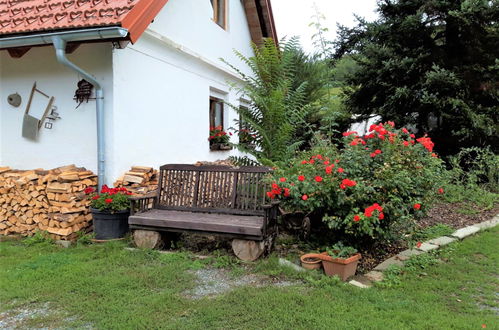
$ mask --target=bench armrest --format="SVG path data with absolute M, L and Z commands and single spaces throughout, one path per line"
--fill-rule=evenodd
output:
M 144 212 L 152 208 L 156 202 L 157 196 L 156 194 L 147 194 L 149 195 L 139 196 L 130 196 L 129 198 L 131 206 L 130 207 L 130 214 L 133 215 L 137 213 Z

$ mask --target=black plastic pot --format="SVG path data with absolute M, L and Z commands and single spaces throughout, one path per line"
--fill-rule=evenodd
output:
M 105 211 L 100 211 L 96 209 L 91 208 L 91 212 L 93 217 L 93 222 L 95 237 L 95 239 L 100 240 L 106 240 L 122 238 L 126 235 L 129 230 L 128 219 L 130 212 L 129 210 L 121 211 L 112 213 Z

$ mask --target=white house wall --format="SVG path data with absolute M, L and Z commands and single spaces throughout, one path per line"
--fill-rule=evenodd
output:
M 95 101 L 83 104 L 75 111 L 76 104 L 73 98 L 78 82 L 82 77 L 60 64 L 56 61 L 54 47 L 41 47 L 32 49 L 20 59 L 11 58 L 6 51 L 0 51 L 0 165 L 9 166 L 19 169 L 52 168 L 74 163 L 79 166 L 83 166 L 96 172 L 96 120 Z M 37 143 L 21 137 L 23 117 L 28 101 L 32 86 L 36 80 L 38 89 L 49 95 L 55 97 L 55 104 L 62 119 L 55 122 L 52 131 L 42 128 Z M 81 45 L 69 58 L 84 69 L 93 74 L 102 82 L 106 93 L 106 117 L 108 121 L 112 120 L 112 61 L 110 44 Z M 8 104 L 7 99 L 8 95 L 18 92 L 22 97 L 22 103 L 20 107 L 16 108 Z M 112 145 L 112 134 L 108 134 L 108 154 Z
M 251 39 L 244 11 L 240 0 L 229 0 L 229 28 L 226 32 L 211 20 L 212 10 L 208 0 L 170 0 L 162 11 L 137 43 L 122 50 L 117 49 L 113 51 L 114 84 L 114 151 L 110 176 L 116 178 L 133 165 L 144 165 L 157 167 L 166 163 L 193 163 L 200 160 L 211 161 L 225 158 L 238 152 L 209 151 L 208 133 L 209 125 L 209 97 L 222 95 L 226 101 L 235 105 L 239 105 L 239 97 L 235 91 L 231 91 L 228 82 L 241 83 L 218 58 L 224 58 L 237 65 L 241 64 L 234 54 L 232 49 L 237 49 L 247 56 L 252 56 Z M 233 126 L 238 115 L 226 105 L 224 117 L 225 127 Z

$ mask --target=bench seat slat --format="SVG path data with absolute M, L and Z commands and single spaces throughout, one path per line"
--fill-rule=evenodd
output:
M 129 225 L 150 226 L 162 228 L 183 229 L 207 232 L 236 234 L 263 237 L 264 218 L 259 216 L 246 216 L 225 214 L 196 213 L 168 210 L 153 209 L 148 211 L 134 215 L 129 218 Z

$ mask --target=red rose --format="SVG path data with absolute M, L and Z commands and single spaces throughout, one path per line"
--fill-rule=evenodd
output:
M 439 188 L 438 191 L 439 194 L 444 194 L 444 192 L 443 188 Z
M 348 131 L 350 132 L 345 132 L 341 134 L 345 137 L 346 137 L 353 134 L 359 134 L 355 131 Z
M 109 204 L 113 202 L 113 199 L 109 198 L 107 199 L 105 199 L 105 203 Z
M 344 184 L 340 184 L 340 188 L 342 189 L 346 189 L 346 186 Z
M 92 199 L 95 200 L 99 199 L 101 197 L 97 195 L 95 196 L 93 196 Z
M 402 128 L 402 132 L 408 134 L 409 132 L 406 128 Z
M 302 196 L 302 200 L 306 201 L 307 199 L 308 201 L 308 197 L 306 194 Z
M 374 153 L 376 154 L 380 154 L 383 152 L 381 150 L 377 149 L 377 151 L 376 149 Z
M 315 179 L 316 182 L 322 182 L 323 180 L 324 179 L 320 176 L 316 176 Z
M 344 171 L 344 169 L 340 167 L 340 168 L 337 169 L 338 173 L 343 173 Z
M 403 144 L 404 146 L 408 147 L 409 146 L 409 142 L 408 141 L 404 141 Z
M 371 153 L 370 156 L 372 158 L 373 158 L 377 155 L 375 153 Z
M 300 163 L 302 164 L 306 164 L 309 162 L 305 160 L 304 160 Z
M 421 206 L 421 204 L 417 203 L 415 204 L 413 205 L 415 206 L 413 206 L 415 210 L 420 210 Z
M 290 189 L 288 188 L 284 188 L 284 195 L 285 197 L 289 197 L 290 195 Z
M 306 178 L 302 175 L 298 176 L 298 178 L 299 181 L 304 181 L 305 179 Z
M 378 218 L 379 220 L 383 220 L 384 218 L 384 213 L 380 212 Z
M 274 193 L 272 192 L 268 192 L 266 193 L 269 198 L 274 199 L 275 197 Z
M 281 183 L 282 182 L 286 182 L 286 178 L 283 177 L 279 179 Z
M 353 219 L 354 219 L 355 222 L 357 222 L 361 220 L 360 216 L 359 215 L 355 215 Z

